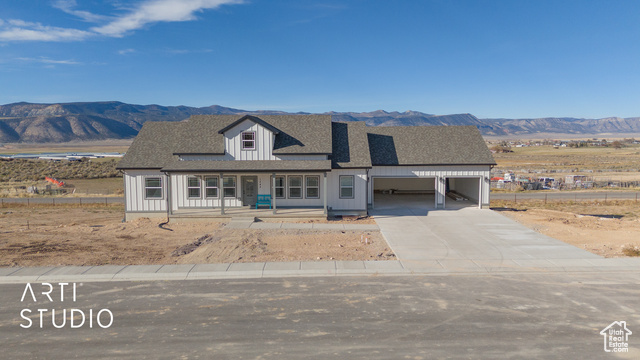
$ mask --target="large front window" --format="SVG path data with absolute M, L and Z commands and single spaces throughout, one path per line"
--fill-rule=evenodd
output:
M 217 198 L 218 196 L 218 177 L 205 177 L 205 196 L 208 198 Z
M 224 177 L 223 182 L 223 193 L 225 198 L 234 198 L 236 195 L 236 179 L 235 175 L 230 177 Z
M 200 178 L 198 177 L 193 176 L 189 176 L 187 180 L 187 185 L 188 197 L 191 198 L 200 198 L 201 196 L 201 185 Z
M 255 140 L 256 133 L 252 131 L 248 131 L 246 132 L 242 132 L 241 137 L 242 146 L 242 150 L 255 150 L 256 147 Z
M 354 198 L 354 176 L 350 175 L 348 176 L 340 176 L 339 180 L 340 182 L 340 198 L 350 199 Z
M 162 177 L 145 177 L 145 199 L 162 199 Z
M 306 198 L 315 199 L 319 198 L 319 176 L 307 176 L 305 177 L 306 185 Z
M 295 199 L 296 198 L 302 198 L 302 176 L 289 176 L 288 178 L 289 198 Z

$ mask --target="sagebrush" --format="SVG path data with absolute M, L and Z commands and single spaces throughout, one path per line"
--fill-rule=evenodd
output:
M 105 161 L 91 161 L 87 159 L 80 161 L 62 161 L 36 160 L 14 159 L 16 160 L 0 161 L 0 182 L 19 181 L 33 181 L 44 180 L 45 177 L 51 177 L 61 179 L 90 179 L 120 177 L 122 176 L 120 172 L 116 170 L 117 160 L 113 159 Z

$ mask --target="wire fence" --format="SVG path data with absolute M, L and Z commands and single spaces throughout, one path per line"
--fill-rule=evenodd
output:
M 606 203 L 610 201 L 633 201 L 637 203 L 640 198 L 640 192 L 624 192 L 620 191 L 600 192 L 568 192 L 538 193 L 491 193 L 491 200 L 502 200 L 516 203 L 519 201 L 535 200 L 547 202 L 567 201 L 582 202 L 601 202 Z
M 25 198 L 0 198 L 0 207 L 20 205 L 21 206 L 52 206 L 69 205 L 84 206 L 107 205 L 105 206 L 114 205 L 120 205 L 124 204 L 124 197 L 44 197 L 27 197 Z

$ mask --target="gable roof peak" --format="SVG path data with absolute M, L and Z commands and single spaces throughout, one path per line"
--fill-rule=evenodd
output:
M 275 135 L 279 134 L 281 130 L 279 130 L 265 121 L 255 116 L 251 115 L 245 115 L 217 132 L 220 134 L 222 134 L 239 124 L 246 120 L 248 120 L 260 125 L 268 129 Z

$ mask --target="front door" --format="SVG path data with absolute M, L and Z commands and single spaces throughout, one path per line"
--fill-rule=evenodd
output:
M 242 200 L 244 205 L 255 206 L 257 199 L 257 191 L 258 187 L 257 182 L 257 176 L 242 176 Z

